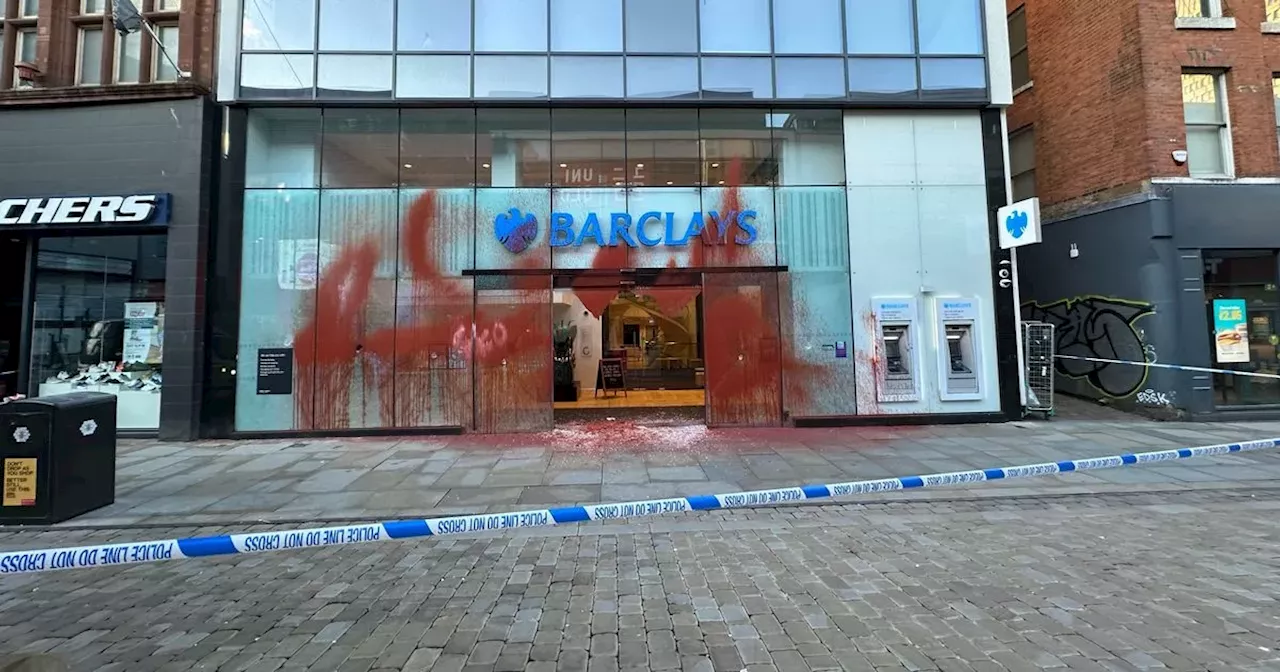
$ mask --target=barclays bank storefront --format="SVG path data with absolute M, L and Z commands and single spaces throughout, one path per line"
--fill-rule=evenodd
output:
M 1018 410 L 1011 297 L 999 282 L 1002 257 L 991 226 L 1006 189 L 1000 106 L 1008 97 L 1007 56 L 987 57 L 988 41 L 1005 42 L 1003 8 L 966 0 L 259 0 L 224 3 L 218 98 L 226 107 L 220 211 L 210 275 L 210 357 L 204 426 L 207 435 L 405 431 L 534 431 L 592 415 L 703 422 L 713 426 L 777 426 L 916 418 L 992 420 Z

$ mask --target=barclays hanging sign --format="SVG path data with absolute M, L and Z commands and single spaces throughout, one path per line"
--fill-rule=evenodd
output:
M 754 210 L 698 212 L 688 215 L 672 212 L 650 211 L 634 217 L 628 213 L 610 213 L 606 215 L 590 212 L 579 223 L 571 213 L 551 212 L 549 219 L 549 246 L 554 247 L 579 247 L 590 244 L 611 247 L 622 245 L 629 247 L 684 247 L 695 237 L 710 245 L 751 245 L 759 238 L 756 223 L 758 213 Z M 510 252 L 519 253 L 530 247 L 539 237 L 539 221 L 536 215 L 512 208 L 495 216 L 494 225 L 495 238 Z

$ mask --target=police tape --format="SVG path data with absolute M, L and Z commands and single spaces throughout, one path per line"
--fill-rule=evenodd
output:
M 0 575 L 34 573 L 77 568 L 104 567 L 177 559 L 278 551 L 549 526 L 729 508 L 767 506 L 802 501 L 1059 474 L 1267 449 L 1280 446 L 1280 438 L 997 468 L 743 492 L 491 514 L 457 516 L 419 520 L 403 520 L 319 528 L 226 535 L 0 553 Z
M 1121 364 L 1195 372 L 1210 373 L 1238 376 L 1280 380 L 1280 375 L 1255 372 L 1169 364 L 1091 357 L 1056 354 L 1054 358 L 1108 364 Z

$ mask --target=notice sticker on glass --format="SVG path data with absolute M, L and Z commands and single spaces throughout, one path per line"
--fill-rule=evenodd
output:
M 1246 301 L 1238 299 L 1219 299 L 1213 301 L 1213 312 L 1215 348 L 1218 363 L 1245 363 L 1250 361 Z
M 34 506 L 36 499 L 36 476 L 37 458 L 5 458 L 3 465 L 3 489 L 2 506 L 7 507 L 21 507 Z

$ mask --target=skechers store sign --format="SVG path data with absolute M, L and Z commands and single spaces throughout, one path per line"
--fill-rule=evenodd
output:
M 614 247 L 621 245 L 632 247 L 684 247 L 695 237 L 710 245 L 750 245 L 756 241 L 758 234 L 756 226 L 757 212 L 753 210 L 694 212 L 690 215 L 672 212 L 647 212 L 635 217 L 627 213 L 611 213 L 606 215 L 590 212 L 579 222 L 570 213 L 554 212 L 550 214 L 549 243 L 551 247 L 580 247 L 587 244 Z M 539 237 L 539 221 L 535 215 L 513 208 L 496 216 L 494 223 L 495 236 L 507 250 L 517 254 L 530 247 Z
M 20 198 L 11 198 L 0 200 L 0 226 L 127 224 L 152 224 L 167 223 L 170 215 L 170 194 L 136 194 L 130 195 Z

